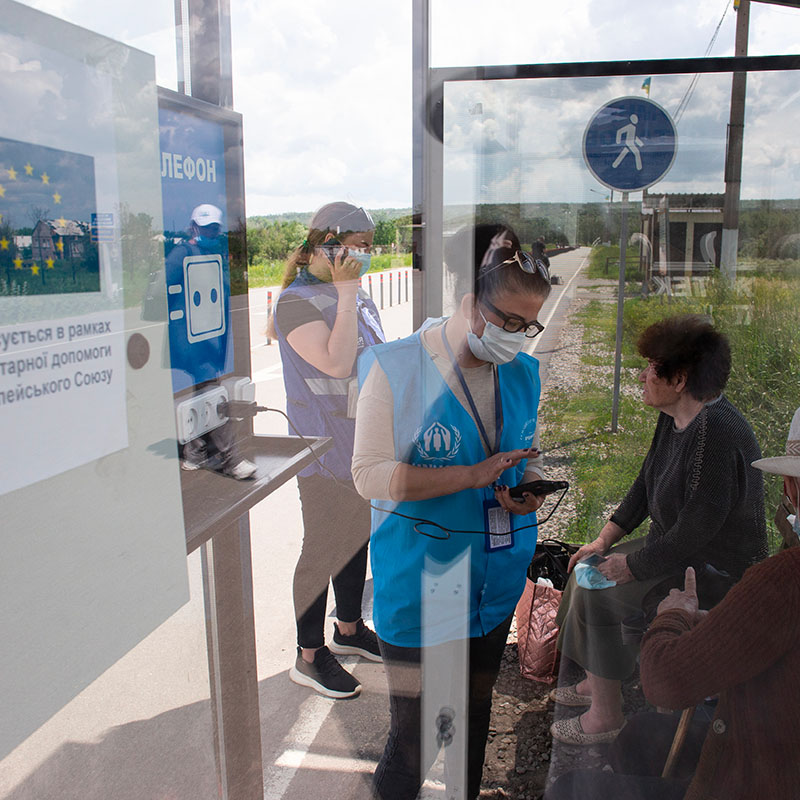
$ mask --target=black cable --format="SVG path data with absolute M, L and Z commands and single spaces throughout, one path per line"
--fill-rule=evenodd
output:
M 321 460 L 314 451 L 313 446 L 299 431 L 285 412 L 279 409 L 258 405 L 254 402 L 242 401 L 229 401 L 219 403 L 217 407 L 218 413 L 225 416 L 237 418 L 255 417 L 258 412 L 276 412 L 283 416 L 292 430 L 303 442 L 319 466 L 326 472 L 344 489 L 359 496 L 357 492 L 338 478 Z M 415 517 L 368 503 L 370 508 L 388 514 L 392 514 L 415 523 L 414 530 L 419 534 L 440 541 L 448 540 L 452 533 L 476 535 L 486 535 L 486 530 L 462 530 L 448 528 L 434 521 Z M 565 496 L 568 489 L 564 489 L 561 495 L 547 517 L 537 522 L 494 535 L 504 535 L 543 525 L 552 517 Z M 436 536 L 419 529 L 421 525 L 429 525 L 444 532 L 446 536 Z

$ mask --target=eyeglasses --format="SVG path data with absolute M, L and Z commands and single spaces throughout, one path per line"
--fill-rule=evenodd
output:
M 503 320 L 502 329 L 508 332 L 515 333 L 524 332 L 525 337 L 531 339 L 539 335 L 544 330 L 544 326 L 536 320 L 527 322 L 520 317 L 508 315 L 498 309 L 485 298 L 480 298 L 479 301 L 481 303 L 493 313 Z
M 541 277 L 550 283 L 550 274 L 547 266 L 542 259 L 536 258 L 525 252 L 518 250 L 513 256 L 497 265 L 499 267 L 512 263 L 516 263 L 522 270 L 530 274 L 534 274 L 538 271 Z

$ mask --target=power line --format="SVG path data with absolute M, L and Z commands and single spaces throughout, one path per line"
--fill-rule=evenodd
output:
M 692 98 L 700 77 L 700 73 L 696 73 L 693 77 L 673 116 L 677 125 Z M 725 8 L 703 56 L 708 57 L 717 39 L 720 30 L 729 8 L 731 4 L 731 0 L 727 0 Z

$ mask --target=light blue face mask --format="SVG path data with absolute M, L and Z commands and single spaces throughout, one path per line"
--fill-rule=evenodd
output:
M 363 276 L 369 270 L 371 263 L 371 254 L 348 250 L 348 257 L 352 258 L 360 262 L 361 266 L 360 270 L 359 277 Z
M 617 582 L 608 580 L 596 567 L 583 561 L 577 564 L 574 569 L 577 584 L 583 588 L 592 590 L 608 588 L 615 586 Z
M 521 350 L 525 342 L 525 332 L 508 332 L 488 321 L 479 308 L 479 312 L 485 323 L 484 330 L 480 338 L 470 329 L 467 335 L 468 345 L 473 355 L 480 360 L 498 364 L 503 364 L 512 361 Z
M 792 524 L 792 528 L 795 534 L 800 538 L 800 513 L 793 515 L 789 515 L 793 517 Z

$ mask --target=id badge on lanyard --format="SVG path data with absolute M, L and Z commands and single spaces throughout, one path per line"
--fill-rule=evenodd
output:
M 484 528 L 486 532 L 485 541 L 486 551 L 490 553 L 514 547 L 514 533 L 512 529 L 512 522 L 510 513 L 502 508 L 496 499 L 483 500 Z

